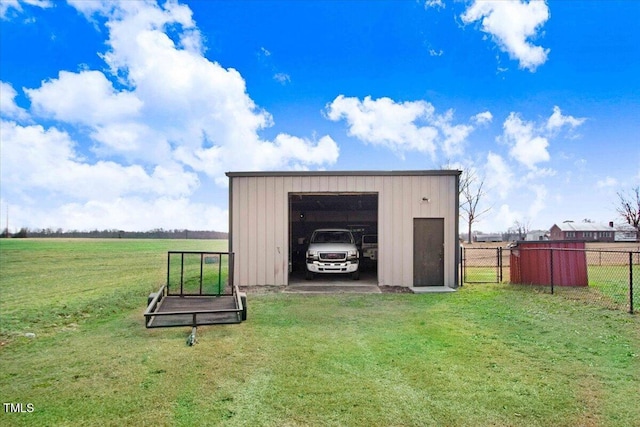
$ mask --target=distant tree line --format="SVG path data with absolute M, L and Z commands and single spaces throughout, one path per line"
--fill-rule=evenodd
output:
M 87 231 L 69 230 L 45 228 L 46 229 L 29 229 L 24 227 L 15 233 L 10 233 L 7 228 L 0 234 L 0 238 L 25 238 L 29 237 L 34 238 L 117 238 L 140 239 L 228 239 L 228 233 L 215 231 L 181 229 L 167 230 L 160 228 L 147 231 L 128 231 L 111 229 L 107 230 L 97 230 Z

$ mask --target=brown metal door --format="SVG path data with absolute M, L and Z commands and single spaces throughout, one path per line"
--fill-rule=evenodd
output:
M 444 286 L 444 218 L 414 218 L 414 286 Z

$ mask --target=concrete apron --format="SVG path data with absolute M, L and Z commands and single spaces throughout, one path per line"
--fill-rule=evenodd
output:
M 316 275 L 314 280 L 305 280 L 304 275 L 298 272 L 291 275 L 289 284 L 282 292 L 289 293 L 324 294 L 339 293 L 382 293 L 380 289 L 377 285 L 377 275 L 371 271 L 362 271 L 360 280 L 354 281 L 347 275 Z M 436 293 L 455 292 L 455 289 L 444 286 L 429 286 L 427 287 L 409 287 L 413 293 Z
M 287 286 L 284 290 L 285 293 L 325 294 L 344 293 L 382 293 L 379 287 L 375 285 L 365 284 L 343 284 L 345 283 L 336 284 L 324 282 L 320 282 L 316 283 L 294 284 Z
M 446 286 L 423 286 L 421 287 L 410 287 L 410 288 L 413 292 L 417 294 L 424 293 L 443 293 L 454 292 L 457 290 Z
M 320 282 L 316 283 L 294 284 L 288 286 L 284 289 L 284 293 L 326 294 L 341 293 L 382 293 L 378 286 L 369 284 L 357 284 L 335 283 Z M 410 287 L 413 293 L 419 294 L 424 293 L 447 293 L 457 291 L 455 289 L 444 286 L 430 286 L 428 287 Z

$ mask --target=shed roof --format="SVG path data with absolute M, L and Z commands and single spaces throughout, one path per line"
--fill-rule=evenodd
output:
M 251 171 L 227 172 L 226 176 L 231 177 L 267 177 L 296 176 L 458 176 L 463 172 L 459 170 L 452 170 L 444 169 L 442 170 L 409 170 L 385 171 L 377 170 L 373 171 L 369 170 L 355 171 Z
M 614 228 L 608 225 L 595 223 L 575 222 L 565 222 L 558 224 L 554 224 L 562 231 L 614 231 Z

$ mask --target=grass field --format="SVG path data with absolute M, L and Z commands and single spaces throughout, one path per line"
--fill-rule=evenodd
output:
M 33 404 L 33 413 L 0 413 L 0 425 L 65 426 L 179 425 L 270 426 L 327 425 L 416 426 L 435 425 L 464 426 L 603 426 L 640 425 L 639 391 L 640 375 L 640 317 L 505 285 L 468 285 L 453 294 L 386 294 L 313 296 L 288 294 L 249 294 L 249 320 L 239 325 L 199 327 L 197 346 L 185 346 L 189 328 L 145 330 L 142 314 L 147 295 L 166 281 L 166 250 L 224 250 L 226 242 L 199 241 L 71 240 L 0 240 L 0 319 L 2 326 L 0 353 L 0 393 L 3 402 Z M 23 336 L 35 332 L 35 339 Z

